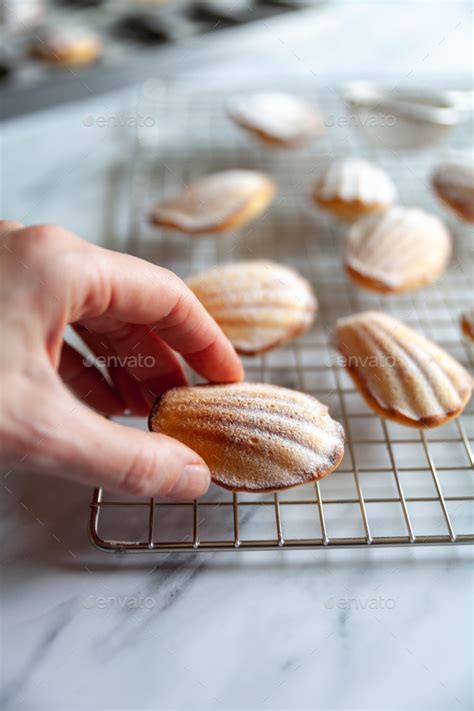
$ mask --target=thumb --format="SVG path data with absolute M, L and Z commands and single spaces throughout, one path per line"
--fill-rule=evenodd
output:
M 188 447 L 165 435 L 146 432 L 110 421 L 86 407 L 65 391 L 55 414 L 53 427 L 48 426 L 48 436 L 43 437 L 36 461 L 41 463 L 40 468 L 46 473 L 69 478 L 85 484 L 103 487 L 109 491 L 139 497 L 156 497 L 179 501 L 195 499 L 206 492 L 210 483 L 210 471 L 200 456 Z

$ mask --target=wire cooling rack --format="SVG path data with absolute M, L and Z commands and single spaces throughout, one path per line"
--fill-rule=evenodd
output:
M 141 106 L 141 121 L 130 165 L 130 225 L 127 250 L 172 269 L 183 277 L 216 263 L 265 257 L 295 266 L 312 282 L 321 306 L 314 329 L 289 345 L 260 357 L 244 359 L 247 379 L 277 384 L 310 393 L 328 405 L 332 416 L 342 422 L 346 435 L 346 455 L 338 470 L 321 481 L 276 494 L 233 494 L 213 486 L 201 500 L 177 504 L 150 499 L 128 500 L 96 489 L 91 506 L 90 538 L 101 550 L 149 552 L 332 548 L 473 543 L 474 537 L 473 455 L 469 442 L 474 423 L 467 410 L 460 418 L 434 430 L 420 431 L 381 419 L 366 406 L 330 346 L 331 331 L 337 318 L 363 309 L 385 309 L 437 342 L 468 367 L 473 349 L 460 334 L 459 315 L 471 305 L 469 241 L 473 233 L 441 207 L 431 192 L 428 179 L 432 166 L 444 156 L 447 149 L 466 147 L 470 134 L 467 124 L 456 129 L 443 146 L 418 152 L 396 153 L 367 144 L 356 118 L 348 114 L 335 88 L 313 89 L 293 83 L 290 89 L 317 102 L 325 114 L 326 132 L 312 147 L 289 152 L 266 149 L 235 128 L 225 116 L 226 93 L 187 92 L 176 87 Z M 383 166 L 396 182 L 402 204 L 420 206 L 442 216 L 453 235 L 455 248 L 449 271 L 432 286 L 403 296 L 379 296 L 353 286 L 344 275 L 342 264 L 343 227 L 311 205 L 308 197 L 314 178 L 324 162 L 350 155 L 363 156 Z M 220 237 L 191 238 L 149 227 L 145 216 L 159 195 L 171 193 L 201 174 L 237 167 L 255 168 L 275 175 L 279 188 L 278 197 L 265 215 L 239 233 Z M 145 428 L 144 422 L 127 420 L 129 424 Z

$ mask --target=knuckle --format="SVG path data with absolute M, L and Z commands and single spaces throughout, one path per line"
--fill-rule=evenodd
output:
M 179 481 L 181 473 L 179 469 L 175 468 L 172 470 L 167 471 L 161 479 L 160 486 L 160 490 L 159 494 L 161 498 L 166 499 L 172 498 L 175 488 Z
M 0 236 L 3 240 L 11 238 L 12 234 L 22 229 L 23 225 L 15 221 L 7 220 L 0 220 Z
M 115 344 L 126 343 L 135 336 L 136 341 L 136 333 L 138 327 L 134 324 L 124 323 L 120 323 L 120 325 L 114 327 L 106 333 L 107 337 L 112 340 Z
M 14 237 L 13 249 L 25 268 L 32 269 L 39 282 L 54 290 L 60 288 L 71 279 L 77 279 L 77 254 L 84 243 L 71 232 L 59 226 L 52 224 L 43 224 L 23 229 Z M 87 264 L 87 260 L 82 260 L 83 264 Z
M 17 249 L 17 245 L 20 243 L 19 236 L 22 230 L 22 226 L 18 223 L 7 220 L 2 220 L 0 223 L 0 234 L 2 245 L 8 253 L 14 253 Z
M 219 332 L 210 334 L 209 340 L 202 348 L 187 355 L 199 357 L 204 361 L 213 356 L 215 361 L 217 361 L 219 366 L 222 360 L 223 362 L 227 355 L 224 351 L 223 353 L 219 350 L 220 340 L 220 333 Z
M 46 369 L 43 373 L 38 372 L 37 377 L 41 379 L 41 383 L 33 382 L 26 382 L 24 377 L 12 376 L 8 389 L 15 393 L 15 399 L 10 399 L 2 408 L 2 424 L 0 428 L 0 437 L 6 458 L 15 468 L 31 467 L 35 470 L 43 470 L 47 472 L 51 462 L 51 452 L 56 452 L 59 457 L 63 446 L 61 432 L 63 425 L 61 419 L 50 405 L 52 399 L 58 399 L 61 394 L 58 390 L 56 378 L 50 375 Z M 26 407 L 28 411 L 28 417 L 23 416 Z
M 141 447 L 133 457 L 130 462 L 126 467 L 120 484 L 120 488 L 123 493 L 135 497 L 144 497 L 152 495 L 156 493 L 156 485 L 157 477 L 160 467 L 160 459 L 159 452 L 152 447 Z
M 161 278 L 164 282 L 168 282 L 167 286 L 178 288 L 183 286 L 184 282 L 178 277 L 176 273 L 166 267 L 158 266 L 159 273 Z
M 167 269 L 160 267 L 160 275 L 161 289 L 166 293 L 169 309 L 160 319 L 160 329 L 164 330 L 177 328 L 181 329 L 185 328 L 192 316 L 194 309 L 199 308 L 201 304 L 195 295 L 181 278 L 173 272 Z
M 164 286 L 169 293 L 173 294 L 176 300 L 179 300 L 180 298 L 192 296 L 192 293 L 184 282 L 177 274 L 170 270 L 162 267 L 160 267 L 161 278 Z
M 175 302 L 171 309 L 163 318 L 160 322 L 160 329 L 169 329 L 178 328 L 182 329 L 185 328 L 191 316 L 193 305 L 193 301 L 190 295 L 182 291 L 177 294 Z
M 113 302 L 113 297 L 111 283 L 107 263 L 102 250 L 87 244 L 86 250 L 93 249 L 89 252 L 90 258 L 82 261 L 80 279 L 83 283 L 91 284 L 88 290 L 83 302 L 83 310 L 91 319 L 95 316 L 99 316 L 107 310 Z M 72 283 L 77 280 L 77 273 L 73 278 Z
M 29 227 L 11 235 L 10 246 L 25 267 L 34 269 L 36 275 L 41 278 L 46 277 L 50 278 L 56 270 L 56 259 L 70 244 L 72 233 L 55 225 L 38 225 L 33 227 Z
M 53 250 L 57 250 L 58 246 L 64 244 L 65 239 L 69 238 L 71 234 L 65 229 L 53 224 L 43 224 L 25 228 L 22 230 L 18 240 L 18 249 L 22 249 L 24 253 L 31 253 L 32 257 L 38 254 L 42 255 Z

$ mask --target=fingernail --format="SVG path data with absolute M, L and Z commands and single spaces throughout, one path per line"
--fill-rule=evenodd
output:
M 175 485 L 169 493 L 168 498 L 175 500 L 187 500 L 197 498 L 205 493 L 208 489 L 210 484 L 211 478 L 209 469 L 203 464 L 194 464 L 185 466 L 180 476 Z

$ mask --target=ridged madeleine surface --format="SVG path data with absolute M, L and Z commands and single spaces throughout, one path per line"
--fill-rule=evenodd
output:
M 432 176 L 432 184 L 436 193 L 443 203 L 456 213 L 458 217 L 467 222 L 474 222 L 474 161 L 472 157 L 461 160 L 449 162 L 440 165 L 434 172 Z
M 284 266 L 268 261 L 248 261 L 217 267 L 188 279 L 187 284 L 221 327 L 238 352 L 247 355 L 253 355 L 264 352 L 284 343 L 309 329 L 314 321 L 317 308 L 317 301 L 309 283 L 295 271 Z
M 355 222 L 349 230 L 345 252 L 345 264 L 347 273 L 356 284 L 379 292 L 394 293 L 415 289 L 432 282 L 444 271 L 451 253 L 451 237 L 441 221 L 437 218 L 419 209 L 395 206 L 380 214 L 371 215 Z
M 153 224 L 178 230 L 190 234 L 219 233 L 239 227 L 258 216 L 269 204 L 275 193 L 275 185 L 271 178 L 265 174 L 249 170 L 232 170 L 209 175 L 201 178 L 192 183 L 178 195 L 155 206 L 150 217 Z
M 319 479 L 331 473 L 341 461 L 344 451 L 344 434 L 342 426 L 329 416 L 327 407 L 311 396 L 281 387 L 265 384 L 240 383 L 227 385 L 211 385 L 175 388 L 165 393 L 153 406 L 149 422 L 151 431 L 164 433 L 186 444 L 199 454 L 208 465 L 214 482 L 229 490 L 254 492 L 284 489 Z
M 237 96 L 231 99 L 227 107 L 229 116 L 239 125 L 263 141 L 271 145 L 290 148 L 307 144 L 313 137 L 322 133 L 323 127 L 322 116 L 316 108 L 303 101 L 291 95 L 275 92 L 268 92 Z
M 313 199 L 316 204 L 343 219 L 350 221 L 367 214 L 383 210 L 392 205 L 396 197 L 396 188 L 387 174 L 375 165 L 367 161 L 359 159 L 347 159 L 331 163 L 318 179 L 313 192 Z
M 395 318 L 382 312 L 368 311 L 338 320 L 336 328 L 336 344 L 343 357 L 345 366 L 369 406 L 382 416 L 410 426 L 421 428 L 438 426 L 459 415 L 469 400 L 472 390 L 472 380 L 467 371 L 448 353 Z

